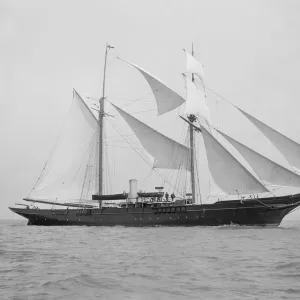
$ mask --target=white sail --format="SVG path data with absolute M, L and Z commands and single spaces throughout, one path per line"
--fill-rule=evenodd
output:
M 204 82 L 204 76 L 203 65 L 192 56 L 188 51 L 184 50 L 186 54 L 186 72 L 189 73 L 193 73 L 198 76 L 201 81 Z
M 206 150 L 209 168 L 212 176 L 217 185 L 225 192 L 232 194 L 249 194 L 253 193 L 266 192 L 268 191 L 263 184 L 258 181 L 244 166 L 217 141 L 215 137 L 212 136 L 210 132 L 206 130 L 203 126 L 201 126 L 204 142 Z
M 238 108 L 241 112 L 243 114 L 266 136 L 281 153 L 286 159 L 289 163 L 291 165 L 295 167 L 300 168 L 300 145 L 272 128 L 268 126 L 239 108 Z
M 96 156 L 97 150 L 98 122 L 77 92 L 74 91 L 71 108 L 66 118 L 66 122 L 61 133 L 54 149 L 43 171 L 41 180 L 33 191 L 30 196 L 43 199 L 80 199 L 85 178 L 88 172 L 91 178 L 96 181 L 96 172 L 97 166 L 91 163 Z M 90 185 L 95 193 L 96 186 L 96 182 Z M 88 168 L 86 167 L 91 164 Z
M 242 155 L 250 165 L 253 169 L 255 173 L 259 176 L 260 179 L 276 185 L 283 185 L 287 186 L 300 187 L 300 176 L 285 168 L 273 161 L 258 153 L 225 134 L 218 130 L 218 132 L 234 146 Z
M 175 109 L 184 103 L 185 101 L 182 97 L 170 88 L 159 79 L 154 76 L 147 71 L 132 63 L 125 60 L 124 61 L 136 68 L 144 76 L 151 88 L 153 92 L 154 96 L 156 100 L 158 115 L 161 115 Z
M 209 122 L 210 123 L 211 122 L 210 117 L 210 111 L 207 105 L 204 93 L 187 77 L 186 78 L 187 97 L 186 101 L 184 114 L 188 115 L 192 114 L 198 116 L 203 119 Z
M 114 106 L 119 113 L 128 124 L 131 128 L 145 149 L 155 160 L 154 164 L 154 168 L 172 169 L 176 169 L 183 168 L 190 171 L 190 152 L 188 148 L 177 142 L 163 135 L 137 119 L 121 109 L 115 105 Z

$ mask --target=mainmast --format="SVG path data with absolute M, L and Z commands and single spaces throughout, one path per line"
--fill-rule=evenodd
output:
M 196 201 L 196 193 L 195 178 L 194 159 L 194 128 L 193 124 L 196 120 L 196 119 L 195 115 L 191 114 L 189 116 L 188 114 L 188 119 L 190 122 L 189 126 L 190 136 L 190 150 L 191 164 L 190 169 L 191 167 L 191 179 L 192 197 L 192 203 L 195 203 Z M 192 56 L 194 56 L 193 42 L 192 45 Z M 194 73 L 192 73 L 192 80 L 194 83 Z
M 104 175 L 103 168 L 103 163 L 104 143 L 104 126 L 105 106 L 105 101 L 104 103 L 105 97 L 105 83 L 106 75 L 107 55 L 109 50 L 113 48 L 115 48 L 108 44 L 106 44 L 105 54 L 104 69 L 103 79 L 102 96 L 99 101 L 100 106 L 99 113 L 99 187 L 98 194 L 101 195 L 103 194 L 103 184 L 104 178 L 103 173 Z M 99 206 L 101 209 L 102 205 L 102 201 L 99 201 Z

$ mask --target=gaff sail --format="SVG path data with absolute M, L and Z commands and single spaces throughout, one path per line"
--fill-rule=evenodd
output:
M 84 182 L 88 166 L 90 176 L 93 184 L 91 184 L 91 193 L 97 189 L 96 182 L 96 174 L 98 166 L 94 163 L 97 158 L 97 141 L 99 129 L 98 121 L 84 102 L 78 93 L 74 90 L 71 108 L 66 117 L 66 121 L 57 141 L 56 145 L 41 175 L 41 177 L 30 196 L 35 198 L 44 199 L 80 199 Z

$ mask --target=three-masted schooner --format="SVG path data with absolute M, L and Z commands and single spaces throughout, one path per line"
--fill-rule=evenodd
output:
M 147 81 L 154 95 L 159 116 L 184 106 L 184 113 L 179 116 L 188 125 L 189 139 L 189 146 L 178 142 L 155 130 L 116 105 L 111 103 L 118 113 L 130 127 L 144 149 L 153 160 L 152 169 L 184 170 L 189 173 L 191 193 L 185 193 L 180 197 L 168 197 L 160 186 L 155 192 L 138 191 L 137 180 L 131 178 L 129 191 L 117 194 L 104 194 L 104 155 L 105 149 L 104 119 L 109 116 L 106 111 L 105 79 L 108 53 L 112 46 L 106 45 L 102 95 L 99 101 L 98 116 L 94 114 L 80 95 L 73 90 L 72 117 L 67 123 L 65 132 L 60 136 L 58 150 L 50 156 L 51 163 L 58 159 L 58 166 L 49 168 L 47 162 L 33 190 L 40 191 L 43 197 L 30 196 L 23 199 L 33 204 L 21 208 L 11 207 L 12 211 L 28 219 L 28 225 L 80 225 L 103 226 L 119 225 L 128 226 L 154 226 L 158 225 L 171 226 L 214 226 L 235 224 L 253 226 L 278 226 L 285 216 L 300 206 L 300 193 L 281 196 L 262 196 L 269 193 L 268 185 L 300 187 L 300 177 L 294 168 L 300 168 L 300 145 L 252 116 L 241 109 L 237 109 L 258 128 L 286 159 L 291 167 L 284 167 L 231 137 L 212 125 L 209 109 L 206 102 L 206 88 L 204 83 L 203 66 L 194 56 L 185 50 L 186 60 L 186 70 L 184 74 L 187 94 L 185 99 L 149 72 L 132 63 L 124 61 L 139 71 Z M 211 176 L 220 189 L 229 195 L 238 195 L 236 200 L 220 200 L 210 204 L 196 203 L 196 187 L 198 183 L 195 175 L 196 169 L 196 135 L 202 135 Z M 231 145 L 249 165 L 246 166 L 227 149 L 224 141 Z M 40 203 L 53 206 L 50 208 L 40 208 L 35 206 Z M 53 190 L 60 193 L 60 198 L 51 198 Z M 71 199 L 87 199 L 90 196 L 90 201 L 71 201 Z M 75 124 L 81 124 L 76 130 L 71 126 Z M 78 177 L 79 170 L 84 170 L 83 175 Z M 94 184 L 86 178 L 94 178 Z M 85 161 L 79 158 L 85 155 Z M 56 208 L 62 206 L 66 208 Z

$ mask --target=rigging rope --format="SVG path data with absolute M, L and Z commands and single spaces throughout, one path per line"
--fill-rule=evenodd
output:
M 200 187 L 200 180 L 199 171 L 197 157 L 198 155 L 195 155 L 194 158 L 196 169 L 196 181 L 195 183 L 198 190 L 199 195 L 200 199 L 200 204 L 202 204 L 201 190 Z M 195 153 L 197 154 L 198 148 L 196 147 L 197 143 L 195 143 Z M 196 184 L 197 183 L 199 184 Z
M 93 154 L 93 152 L 95 148 L 95 143 L 94 145 L 95 139 L 95 135 L 97 134 L 97 130 L 96 129 L 89 143 L 88 144 L 87 148 L 80 164 L 71 181 L 69 185 L 70 187 L 74 182 L 75 180 L 83 166 L 87 158 L 86 171 L 87 172 L 88 172 L 89 164 L 90 161 Z M 82 183 L 83 187 L 81 188 L 84 188 L 86 177 L 87 176 L 85 176 Z M 60 196 L 56 197 L 59 198 L 59 197 Z M 88 173 L 86 174 L 88 175 Z
M 149 112 L 152 111 L 156 111 L 156 109 L 151 109 L 147 110 L 139 111 L 135 112 L 131 112 L 132 115 L 139 113 Z M 119 116 L 119 114 L 110 114 L 112 117 Z
M 179 182 L 179 180 L 181 176 L 181 171 L 185 169 L 184 166 L 187 165 L 188 161 L 188 156 L 187 158 L 182 161 L 182 162 L 176 170 L 177 175 L 175 179 L 175 185 L 178 190 L 180 189 Z M 178 147 L 174 147 L 176 146 L 175 141 L 173 144 L 172 151 L 170 155 L 169 163 L 171 164 L 171 163 L 175 156 L 179 157 L 179 149 Z M 186 136 L 187 132 L 185 122 L 184 124 L 181 128 L 181 131 L 179 140 L 180 142 L 184 139 L 183 138 L 185 134 L 185 139 L 183 143 L 180 144 L 187 146 L 186 145 Z M 175 171 L 170 169 L 166 177 L 168 180 L 172 182 L 173 180 L 173 176 L 175 176 Z
M 63 123 L 61 126 L 59 133 L 57 137 L 54 145 L 48 157 L 40 174 L 36 182 L 31 190 L 28 195 L 29 198 L 32 193 L 42 181 L 44 178 L 44 173 L 48 164 L 48 163 L 52 156 L 56 148 L 67 122 L 67 119 L 63 119 Z M 69 114 L 72 108 L 72 106 L 71 105 L 68 111 L 68 115 Z
M 216 92 L 208 87 L 205 88 L 219 98 L 223 100 L 232 106 L 236 107 L 237 109 L 236 105 L 235 105 L 231 102 Z
M 149 166 L 162 178 L 172 187 L 179 193 L 181 194 L 180 191 L 179 191 L 166 179 L 164 175 L 159 172 L 155 169 L 154 170 L 152 164 L 148 164 L 150 163 L 132 146 L 128 140 L 126 140 L 122 133 L 111 121 L 112 120 L 107 119 L 109 122 L 120 135 L 129 146 L 143 159 L 145 163 Z
M 142 100 L 144 98 L 148 97 L 149 95 L 153 95 L 155 97 L 154 93 L 158 91 L 160 89 L 155 90 L 154 92 L 152 91 L 146 94 L 144 95 L 146 96 L 141 96 L 135 99 L 134 99 L 129 103 L 123 106 L 123 108 L 126 107 L 128 107 L 132 105 L 132 104 Z M 122 98 L 117 97 L 115 98 L 109 98 L 112 99 L 118 99 L 122 100 Z M 149 100 L 148 101 L 144 101 L 142 102 L 147 102 L 152 104 L 153 102 Z M 125 101 L 130 101 L 129 99 Z

